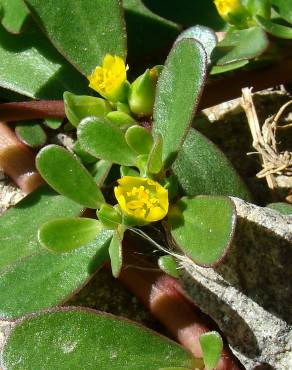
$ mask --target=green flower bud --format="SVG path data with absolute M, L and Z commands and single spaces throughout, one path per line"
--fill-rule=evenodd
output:
M 108 229 L 117 229 L 119 225 L 120 225 L 122 221 L 122 217 L 121 215 L 116 208 L 111 206 L 107 204 L 102 204 L 101 208 L 96 212 L 99 220 L 104 227 Z
M 128 103 L 130 108 L 133 113 L 139 117 L 152 116 L 155 97 L 155 90 L 157 78 L 157 72 L 152 72 L 148 69 L 131 84 L 128 97 Z

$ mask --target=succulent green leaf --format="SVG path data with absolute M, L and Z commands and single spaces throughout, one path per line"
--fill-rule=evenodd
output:
M 212 67 L 210 71 L 210 75 L 214 75 L 231 71 L 241 68 L 249 63 L 249 61 L 247 60 L 241 60 L 239 61 L 238 61 L 226 64 L 221 66 L 217 65 L 212 66 Z
M 73 126 L 77 127 L 81 120 L 85 118 L 90 116 L 103 117 L 112 110 L 110 105 L 105 99 L 93 97 L 94 96 L 75 95 L 67 91 L 63 94 L 64 102 L 65 112 L 69 121 Z
M 193 198 L 189 198 L 185 197 L 178 201 L 174 207 L 169 211 L 169 223 L 171 230 L 171 234 L 177 246 L 191 259 L 196 263 L 200 265 L 207 266 L 218 264 L 223 258 L 230 246 L 234 234 L 236 218 L 235 208 L 231 200 L 227 197 L 215 196 L 198 196 Z
M 44 249 L 38 253 L 30 256 L 25 259 L 20 259 L 14 264 L 9 266 L 0 276 L 1 301 L 0 302 L 0 317 L 7 319 L 11 319 L 41 309 L 50 307 L 59 304 L 71 295 L 89 280 L 98 267 L 100 267 L 108 257 L 108 244 L 111 234 L 109 231 L 103 231 L 96 240 L 85 246 L 68 253 L 61 254 L 57 254 L 49 252 Z
M 120 212 L 116 209 L 117 208 L 107 204 L 103 204 L 100 209 L 100 210 L 97 211 L 97 215 L 99 220 L 105 228 L 110 229 L 117 229 L 118 227 L 122 222 L 122 218 Z
M 120 173 L 123 178 L 123 176 L 127 176 L 140 177 L 139 172 L 132 168 L 127 166 L 120 166 Z
M 44 120 L 44 124 L 51 129 L 56 130 L 60 128 L 63 122 L 63 119 L 53 118 L 45 118 Z
M 95 163 L 91 169 L 91 173 L 93 176 L 96 183 L 99 187 L 102 187 L 112 167 L 112 163 L 109 161 L 103 160 L 99 160 L 99 161 Z
M 148 157 L 147 166 L 147 172 L 154 174 L 157 174 L 162 170 L 163 166 L 162 154 L 163 150 L 163 142 L 161 134 L 157 134 L 154 140 L 154 143 Z
M 37 148 L 44 145 L 46 143 L 47 137 L 46 133 L 45 132 L 40 124 L 34 121 L 29 122 L 23 121 L 17 123 L 15 129 L 16 134 L 19 139 L 24 143 L 29 146 L 33 148 Z
M 158 262 L 159 268 L 167 274 L 175 278 L 177 278 L 179 277 L 177 269 L 176 261 L 175 261 L 174 257 L 173 257 L 169 255 L 167 255 L 159 257 Z
M 2 24 L 8 32 L 16 34 L 21 32 L 27 21 L 29 17 L 29 12 L 22 0 L 0 0 L 0 7 L 2 7 L 3 15 L 1 20 Z
M 80 143 L 84 150 L 97 158 L 104 159 L 119 164 L 129 166 L 134 165 L 136 161 L 136 154 L 128 145 L 125 139 L 124 133 L 116 125 L 109 121 L 100 117 L 98 118 L 90 117 L 83 120 L 78 127 L 77 135 Z
M 4 349 L 2 363 L 4 368 L 17 370 L 42 369 L 51 370 L 84 369 L 139 370 L 155 370 L 166 367 L 192 368 L 192 355 L 176 343 L 152 331 L 134 323 L 111 315 L 84 308 L 58 308 L 49 311 L 32 315 L 17 322 L 9 336 Z
M 81 72 L 88 76 L 96 66 L 101 64 L 104 56 L 108 53 L 113 55 L 117 55 L 125 59 L 126 55 L 126 37 L 125 28 L 120 1 L 112 0 L 77 0 L 73 1 L 63 0 L 58 0 L 58 6 L 56 6 L 55 0 L 25 0 L 34 17 L 43 29 L 57 49 Z
M 36 166 L 42 176 L 49 185 L 61 194 L 66 196 L 76 202 L 93 209 L 99 208 L 101 204 L 105 202 L 102 194 L 91 175 L 81 163 L 75 157 L 75 156 L 62 147 L 55 145 L 49 145 L 42 149 L 38 154 L 36 158 Z
M 39 227 L 44 223 L 58 217 L 71 217 L 78 216 L 83 207 L 67 198 L 57 194 L 47 186 L 42 186 L 26 197 L 14 207 L 4 213 L 0 218 L 0 227 L 1 231 L 0 238 L 0 272 L 9 265 L 19 260 L 37 253 L 42 249 L 38 243 L 37 234 Z
M 208 59 L 208 63 L 210 63 L 211 59 L 211 55 L 218 42 L 217 39 L 216 33 L 210 28 L 200 25 L 196 25 L 185 30 L 179 35 L 176 41 L 179 41 L 186 38 L 192 38 L 200 42 L 203 46 L 204 47 L 207 54 Z
M 59 253 L 69 252 L 74 249 L 78 248 L 87 244 L 96 238 L 102 230 L 102 226 L 97 220 L 88 218 L 60 218 L 46 222 L 40 226 L 38 234 L 39 241 L 42 246 L 54 252 Z
M 111 267 L 113 276 L 117 278 L 120 274 L 122 267 L 123 258 L 122 249 L 122 240 L 120 236 L 118 231 L 116 231 L 113 236 L 109 247 L 109 254 L 111 262 Z
M 215 369 L 218 362 L 220 358 L 223 347 L 223 342 L 221 337 L 218 332 L 212 331 L 202 334 L 199 339 L 203 354 L 203 358 L 206 370 L 210 370 Z
M 259 25 L 260 26 L 267 32 L 274 36 L 285 39 L 292 39 L 292 27 L 281 25 L 264 18 L 260 16 L 255 16 L 256 20 Z
M 81 159 L 83 163 L 88 164 L 94 163 L 98 160 L 97 159 L 82 149 L 80 144 L 78 140 L 76 140 L 72 148 L 74 153 Z
M 127 113 L 120 111 L 111 111 L 113 112 L 109 112 L 106 117 L 113 123 L 117 125 L 120 129 L 126 129 L 131 126 L 137 124 L 137 121 Z
M 56 50 L 35 25 L 31 24 L 26 31 L 19 35 L 13 35 L 9 33 L 0 25 L 0 36 L 1 40 L 0 47 L 0 86 L 4 88 L 32 98 L 51 99 L 61 99 L 65 90 L 82 93 L 88 92 L 87 82 Z
M 184 39 L 175 43 L 168 57 L 164 67 L 158 79 L 156 97 L 154 109 L 154 117 L 153 128 L 154 136 L 161 133 L 163 140 L 163 161 L 170 163 L 174 158 L 182 145 L 194 115 L 202 90 L 205 81 L 207 60 L 205 52 L 201 44 L 192 39 Z
M 141 154 L 149 154 L 153 144 L 153 139 L 151 133 L 146 129 L 140 126 L 136 125 L 135 126 L 131 126 L 126 132 L 125 134 L 125 138 L 127 143 L 136 153 Z
M 196 130 L 191 129 L 177 158 L 172 167 L 174 173 L 177 177 L 184 194 L 191 196 L 204 194 L 209 195 L 225 195 L 236 196 L 246 200 L 250 198 L 249 193 L 245 185 L 237 174 L 232 165 L 220 150 L 210 141 Z
M 287 21 L 287 22 L 292 23 L 292 0 L 270 0 L 273 7 L 281 17 Z
M 217 46 L 214 51 L 212 55 L 212 61 L 216 63 L 216 65 L 222 66 L 223 65 L 236 62 L 243 60 L 251 59 L 257 57 L 265 51 L 269 44 L 266 34 L 262 28 L 258 27 L 249 27 L 251 28 L 240 30 L 233 30 L 227 33 L 224 38 Z
M 292 204 L 290 204 L 282 202 L 277 202 L 275 203 L 271 203 L 266 206 L 267 207 L 275 210 L 285 215 L 292 215 Z

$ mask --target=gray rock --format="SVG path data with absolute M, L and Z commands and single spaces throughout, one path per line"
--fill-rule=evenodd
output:
M 236 198 L 232 198 L 236 206 L 238 217 L 235 240 L 229 253 L 224 260 L 222 264 L 215 268 L 204 268 L 188 263 L 184 264 L 185 270 L 182 274 L 182 279 L 186 289 L 196 304 L 206 313 L 214 319 L 226 337 L 233 352 L 247 369 L 267 369 L 292 370 L 292 270 L 291 266 L 292 256 L 292 217 L 283 215 L 273 210 L 252 205 Z

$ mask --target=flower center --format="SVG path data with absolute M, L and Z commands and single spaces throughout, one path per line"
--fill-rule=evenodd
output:
M 143 213 L 141 214 L 146 218 L 151 209 L 155 207 L 157 205 L 159 205 L 159 199 L 152 195 L 149 189 L 144 189 L 146 188 L 142 185 L 139 187 L 134 186 L 130 192 L 129 190 L 126 194 L 127 198 L 126 202 L 127 204 L 127 208 L 135 213 L 139 214 Z

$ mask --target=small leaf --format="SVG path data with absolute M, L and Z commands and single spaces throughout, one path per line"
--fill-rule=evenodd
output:
M 271 0 L 271 3 L 272 5 L 280 16 L 287 21 L 287 22 L 292 23 L 292 0 Z
M 206 370 L 210 370 L 215 369 L 218 362 L 220 358 L 223 347 L 223 342 L 221 337 L 217 332 L 213 331 L 212 332 L 208 332 L 201 335 L 199 339 L 203 354 L 203 358 L 206 369 Z
M 97 237 L 97 235 L 101 232 L 102 228 L 101 224 L 96 219 L 82 218 L 60 218 L 58 219 L 52 220 L 42 224 L 39 230 L 38 237 L 40 244 L 54 252 L 61 253 L 68 252 L 74 249 L 78 248 L 87 244 Z
M 171 229 L 171 234 L 175 242 L 180 249 L 197 264 L 207 266 L 218 264 L 223 258 L 230 246 L 234 234 L 236 218 L 235 208 L 231 200 L 227 197 L 213 196 L 198 196 L 193 198 L 183 198 L 177 202 L 175 206 L 169 211 L 169 222 Z
M 226 64 L 222 66 L 218 66 L 216 65 L 212 66 L 211 70 L 210 71 L 210 75 L 214 75 L 231 71 L 241 68 L 249 63 L 249 61 L 247 60 L 242 60 L 238 61 Z
M 225 195 L 236 196 L 249 201 L 250 197 L 247 188 L 238 175 L 232 165 L 220 150 L 210 141 L 196 130 L 191 129 L 177 158 L 172 167 L 174 174 L 176 175 L 184 194 L 191 196 L 207 194 L 208 195 Z
M 111 111 L 113 112 L 109 112 L 106 117 L 113 123 L 117 125 L 120 129 L 126 129 L 131 126 L 137 124 L 137 121 L 127 113 L 120 111 Z
M 20 259 L 24 259 L 30 255 L 38 253 L 41 249 L 37 239 L 37 231 L 42 224 L 58 217 L 71 217 L 78 216 L 81 212 L 82 206 L 61 195 L 57 194 L 47 186 L 42 186 L 26 197 L 14 207 L 5 212 L 0 218 L 0 227 L 1 231 L 0 238 L 0 273 L 9 265 Z
M 140 126 L 136 125 L 135 126 L 131 126 L 126 132 L 125 134 L 125 138 L 127 143 L 133 150 L 139 154 L 149 154 L 150 151 L 153 144 L 153 139 L 151 133 L 146 129 Z
M 176 343 L 152 331 L 134 323 L 111 315 L 84 308 L 56 308 L 49 311 L 32 315 L 17 322 L 10 333 L 3 352 L 3 365 L 4 369 L 25 370 L 33 369 L 60 370 L 76 369 L 131 370 L 155 370 L 166 367 L 192 368 L 192 355 Z
M 89 153 L 97 158 L 104 159 L 119 164 L 129 166 L 135 165 L 137 155 L 128 145 L 125 139 L 124 134 L 116 125 L 105 119 L 88 117 L 81 122 L 78 128 L 77 135 L 81 146 Z
M 0 287 L 1 291 L 0 310 L 0 317 L 7 319 L 15 318 L 37 310 L 54 306 L 61 303 L 87 282 L 108 257 L 108 247 L 111 236 L 111 232 L 107 231 L 103 231 L 96 240 L 88 244 L 69 253 L 58 254 L 49 252 L 43 249 L 36 254 L 30 256 L 25 259 L 20 259 L 16 262 L 4 270 L 0 276 Z
M 102 187 L 112 167 L 112 163 L 109 161 L 103 160 L 99 160 L 99 161 L 95 163 L 91 169 L 92 176 L 93 176 L 97 186 Z
M 80 144 L 78 140 L 74 143 L 72 150 L 73 148 L 73 152 L 81 159 L 83 163 L 87 164 L 94 163 L 98 160 L 97 159 L 82 149 Z
M 73 2 L 65 0 L 58 0 L 58 6 L 52 6 L 51 1 L 35 0 L 25 0 L 34 17 L 43 29 L 57 49 L 80 71 L 85 75 L 89 75 L 96 66 L 101 64 L 103 58 L 107 53 L 126 58 L 126 36 L 120 1 L 112 0 L 103 1 L 99 0 L 76 0 Z
M 16 34 L 20 33 L 27 22 L 29 14 L 29 12 L 27 8 L 24 4 L 22 0 L 0 0 L 0 6 L 2 7 L 3 11 L 2 24 L 8 32 Z
M 85 118 L 90 116 L 103 117 L 112 110 L 110 105 L 105 99 L 82 95 L 81 96 L 75 95 L 67 91 L 63 94 L 64 102 L 65 112 L 68 119 L 73 126 L 77 127 L 81 120 Z
M 19 122 L 16 124 L 15 131 L 18 138 L 24 143 L 29 146 L 33 148 L 37 148 L 44 145 L 47 139 L 47 136 L 41 125 L 36 122 L 31 121 L 33 122 Z
M 176 261 L 175 260 L 172 256 L 168 255 L 163 256 L 159 257 L 158 262 L 159 268 L 167 274 L 175 278 L 177 278 L 179 277 L 177 269 Z
M 292 27 L 288 27 L 283 25 L 278 24 L 262 17 L 260 16 L 256 16 L 255 18 L 258 24 L 267 32 L 273 35 L 274 36 L 285 39 L 292 39 Z
M 36 165 L 43 178 L 47 181 L 48 184 L 61 194 L 89 208 L 95 209 L 100 207 L 101 204 L 105 202 L 102 194 L 100 190 L 97 186 L 92 177 L 86 169 L 74 156 L 65 149 L 56 145 L 49 145 L 42 149 L 38 154 L 36 158 Z
M 214 51 L 212 55 L 212 59 L 216 64 L 220 66 L 231 63 L 237 62 L 243 60 L 251 59 L 256 57 L 263 53 L 267 48 L 269 44 L 268 39 L 265 32 L 259 27 L 252 27 L 247 29 L 241 30 L 233 30 L 227 33 L 224 38 L 217 46 Z
M 63 122 L 63 119 L 53 118 L 45 118 L 44 120 L 44 124 L 48 127 L 54 130 L 56 130 L 60 128 Z
M 139 177 L 139 172 L 132 168 L 127 166 L 121 166 L 120 169 L 120 173 L 122 177 L 126 176 Z
M 163 161 L 169 162 L 173 161 L 174 157 L 180 149 L 192 121 L 202 90 L 205 81 L 207 60 L 205 52 L 201 44 L 192 39 L 184 39 L 175 43 L 168 57 L 164 67 L 158 79 L 154 111 L 153 117 L 154 117 L 153 128 L 154 138 L 159 132 L 162 136 L 163 140 Z
M 163 166 L 162 156 L 163 148 L 163 142 L 161 134 L 157 134 L 155 138 L 153 146 L 148 157 L 147 166 L 147 172 L 154 174 L 157 174 L 162 170 Z
M 122 267 L 123 256 L 122 253 L 122 241 L 118 231 L 116 231 L 113 236 L 109 247 L 109 254 L 110 256 L 112 273 L 115 278 L 117 278 L 120 274 Z
M 196 25 L 185 30 L 179 35 L 176 41 L 176 42 L 186 38 L 192 38 L 200 42 L 203 46 L 204 47 L 207 54 L 208 59 L 208 63 L 210 63 L 211 59 L 211 55 L 218 42 L 217 39 L 216 33 L 210 28 L 200 25 Z
M 117 208 L 112 206 L 108 204 L 103 204 L 100 209 L 100 210 L 97 211 L 97 215 L 99 220 L 105 228 L 110 229 L 116 230 L 122 222 L 122 218 L 120 213 L 117 209 Z
M 274 203 L 271 203 L 266 206 L 267 207 L 275 210 L 281 213 L 281 214 L 288 215 L 292 215 L 292 204 L 290 204 L 282 202 L 278 202 Z

